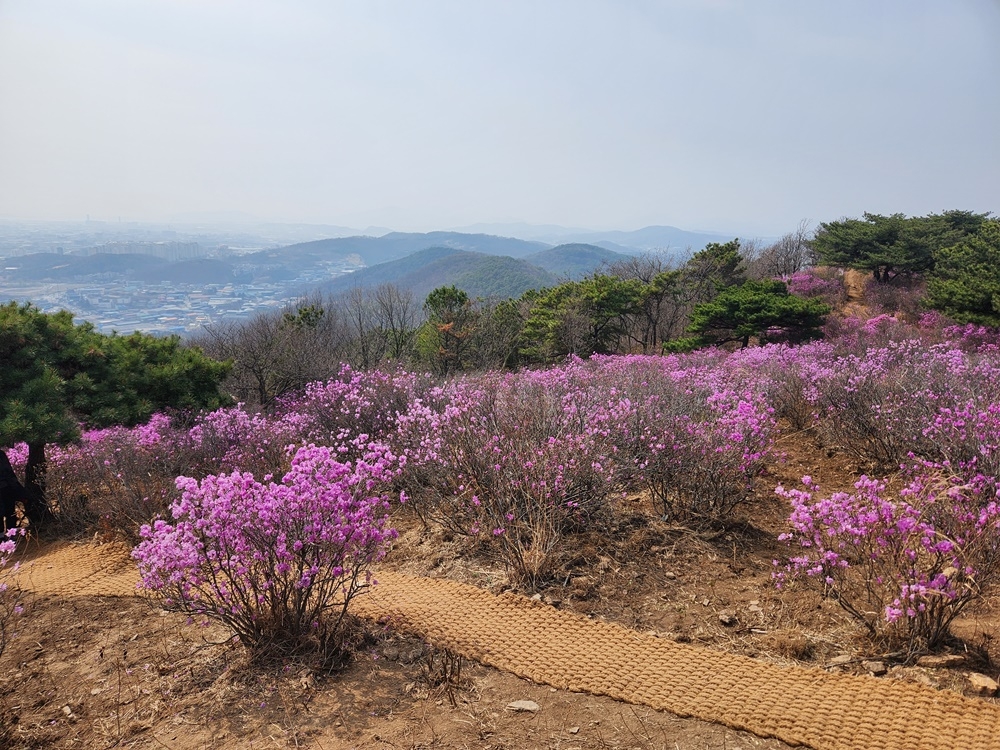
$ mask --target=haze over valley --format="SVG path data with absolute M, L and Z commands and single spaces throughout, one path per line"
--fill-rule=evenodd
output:
M 513 230 L 527 237 L 545 236 L 546 241 L 470 231 L 443 231 L 423 233 L 390 232 L 376 227 L 360 231 L 338 226 L 284 224 L 176 225 L 106 222 L 6 222 L 0 223 L 0 298 L 33 302 L 46 312 L 65 308 L 105 332 L 193 333 L 209 324 L 242 319 L 268 309 L 276 309 L 312 294 L 343 294 L 354 288 L 393 284 L 422 300 L 434 287 L 455 284 L 474 297 L 511 297 L 586 275 L 631 254 L 654 253 L 676 260 L 711 243 L 733 238 L 719 233 L 692 232 L 662 225 L 638 230 L 600 232 L 551 226 L 493 225 L 468 229 Z

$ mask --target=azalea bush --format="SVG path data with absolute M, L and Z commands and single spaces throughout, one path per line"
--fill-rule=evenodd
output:
M 130 429 L 121 427 L 85 431 L 78 446 L 56 447 L 50 458 L 46 478 L 46 495 L 58 521 L 75 529 L 83 528 L 95 522 L 106 535 L 120 535 L 132 543 L 139 541 L 139 527 L 166 511 L 174 494 L 174 479 L 182 469 L 186 452 L 179 450 L 184 432 L 172 426 L 171 418 L 156 413 L 147 423 Z
M 281 401 L 281 421 L 293 428 L 302 440 L 318 444 L 336 446 L 342 450 L 360 435 L 366 435 L 370 440 L 391 441 L 396 431 L 398 416 L 407 411 L 411 403 L 431 388 L 430 378 L 400 369 L 390 372 L 356 370 L 345 364 L 336 377 L 327 381 L 308 384 L 303 391 Z
M 874 469 L 885 471 L 894 470 L 912 457 L 942 462 L 965 441 L 961 415 L 969 416 L 987 410 L 1000 399 L 1000 361 L 993 353 L 971 353 L 946 343 L 929 345 L 917 338 L 889 343 L 835 359 L 814 380 L 813 398 L 816 404 L 821 435 L 828 442 L 854 455 Z M 958 420 L 951 430 L 940 421 Z
M 762 395 L 749 388 L 690 378 L 660 378 L 635 405 L 632 450 L 635 474 L 640 488 L 647 490 L 664 520 L 676 522 L 728 521 L 735 508 L 751 496 L 755 479 L 763 470 L 769 457 L 775 428 L 773 410 Z
M 293 419 L 283 419 L 263 413 L 247 411 L 243 404 L 196 416 L 185 434 L 176 436 L 172 444 L 173 450 L 184 456 L 187 472 L 197 477 L 220 473 L 237 471 L 253 473 L 257 476 L 280 475 L 288 468 L 288 446 L 302 442 L 299 424 Z
M 280 483 L 256 480 L 251 474 L 238 472 L 206 476 L 200 481 L 186 477 L 176 479 L 181 495 L 171 506 L 172 521 L 160 519 L 142 528 L 142 541 L 132 552 L 140 567 L 141 586 L 164 597 L 168 607 L 225 624 L 253 655 L 319 653 L 327 663 L 335 661 L 345 653 L 348 609 L 352 599 L 372 584 L 371 566 L 383 557 L 396 532 L 388 526 L 388 499 L 383 491 L 398 470 L 398 459 L 383 446 L 371 445 L 364 459 L 342 463 L 328 447 L 301 447 L 291 459 L 291 467 Z
M 938 465 L 922 464 L 913 467 L 909 483 L 902 491 L 889 492 L 884 482 L 863 476 L 855 485 L 855 492 L 837 492 L 824 497 L 808 475 L 803 478 L 804 489 L 776 490 L 791 502 L 790 531 L 780 537 L 794 548 L 788 562 L 774 573 L 780 586 L 797 578 L 813 580 L 860 624 L 877 644 L 889 650 L 901 649 L 908 657 L 937 646 L 947 637 L 950 623 L 970 604 L 992 590 L 1000 576 L 1000 505 L 997 501 L 997 479 L 979 474 L 964 480 Z
M 588 528 L 606 519 L 608 496 L 620 486 L 613 433 L 606 428 L 607 406 L 600 403 L 599 390 L 590 382 L 593 372 L 581 362 L 573 362 L 562 368 L 518 375 L 489 375 L 454 381 L 444 388 L 428 393 L 428 400 L 417 400 L 400 420 L 400 439 L 407 449 L 409 487 L 423 516 L 459 532 L 484 538 L 494 548 L 513 579 L 531 586 L 549 576 L 566 532 Z
M 4 535 L 0 536 L 0 655 L 1 657 L 10 639 L 13 635 L 13 628 L 16 620 L 22 613 L 22 608 L 20 604 L 21 590 L 19 586 L 10 580 L 11 574 L 19 568 L 17 562 L 10 566 L 10 559 L 15 551 L 17 535 L 24 535 L 24 530 L 19 528 L 6 530 Z
M 806 298 L 817 298 L 832 306 L 842 302 L 846 297 L 846 290 L 842 276 L 837 275 L 828 269 L 809 268 L 797 272 L 787 277 L 783 277 L 789 293 L 796 296 Z

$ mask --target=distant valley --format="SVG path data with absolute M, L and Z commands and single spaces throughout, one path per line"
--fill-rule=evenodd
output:
M 393 283 L 421 300 L 436 286 L 455 285 L 474 297 L 516 297 L 527 291 L 582 277 L 632 254 L 655 251 L 678 257 L 711 241 L 724 241 L 732 237 L 688 232 L 671 227 L 651 227 L 633 232 L 588 232 L 541 226 L 534 229 L 557 243 L 477 232 L 388 233 L 380 236 L 360 235 L 319 239 L 272 247 L 254 247 L 254 236 L 240 233 L 237 245 L 227 243 L 227 236 L 192 236 L 171 232 L 169 240 L 156 240 L 156 232 L 148 229 L 138 241 L 120 235 L 89 245 L 78 235 L 15 232 L 0 224 L 0 300 L 31 301 L 46 310 L 65 308 L 105 330 L 186 333 L 218 320 L 246 317 L 312 293 L 339 294 L 354 288 Z M 86 236 L 99 241 L 101 233 Z M 592 241 L 573 241 L 583 236 Z

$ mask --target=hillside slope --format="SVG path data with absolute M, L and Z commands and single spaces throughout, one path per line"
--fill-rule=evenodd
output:
M 249 262 L 272 262 L 277 261 L 298 266 L 341 258 L 354 254 L 359 255 L 367 265 L 372 266 L 397 259 L 431 247 L 440 247 L 477 252 L 492 255 L 504 255 L 512 257 L 523 257 L 549 247 L 544 243 L 491 235 L 436 231 L 428 233 L 411 233 L 393 232 L 380 237 L 357 236 L 319 240 L 263 251 L 246 256 Z
M 348 275 L 336 278 L 322 286 L 321 291 L 336 294 L 345 292 L 355 287 L 373 287 L 389 282 L 413 293 L 415 299 L 422 301 L 430 291 L 440 286 L 454 285 L 463 290 L 471 297 L 518 297 L 526 291 L 553 285 L 557 280 L 552 274 L 524 260 L 444 247 L 432 247 L 412 254 L 400 259 L 376 265 Z
M 570 243 L 547 249 L 527 256 L 526 260 L 559 278 L 579 279 L 590 274 L 604 266 L 624 259 L 629 256 L 594 245 L 579 243 Z

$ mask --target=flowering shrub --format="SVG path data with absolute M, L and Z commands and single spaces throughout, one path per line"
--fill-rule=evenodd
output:
M 942 462 L 968 451 L 966 426 L 1000 400 L 1000 361 L 993 353 L 971 354 L 945 343 L 928 345 L 915 337 L 834 359 L 824 371 L 814 373 L 812 397 L 815 401 L 820 418 L 820 432 L 827 441 L 838 446 L 879 470 L 894 470 L 911 457 Z
M 288 468 L 288 446 L 299 442 L 300 435 L 293 420 L 284 420 L 246 411 L 242 403 L 230 408 L 223 408 L 210 413 L 198 416 L 186 435 L 178 436 L 175 443 L 175 450 L 186 455 L 187 470 L 197 476 L 236 471 L 248 472 L 261 476 L 268 474 L 278 475 Z
M 898 278 L 891 283 L 880 283 L 870 278 L 865 286 L 864 295 L 865 300 L 872 309 L 888 313 L 893 313 L 912 321 L 916 321 L 925 308 L 926 286 L 921 280 L 905 280 Z
M 635 472 L 639 486 L 648 491 L 665 520 L 682 521 L 725 520 L 737 506 L 750 496 L 755 478 L 763 469 L 771 447 L 775 425 L 773 412 L 762 395 L 752 388 L 724 382 L 721 375 L 690 377 L 691 373 L 682 371 L 647 380 L 645 392 L 634 404 L 632 452 Z
M 974 352 L 1000 352 L 1000 329 L 970 323 L 965 325 L 951 325 L 942 327 L 941 332 L 944 339 L 953 345 L 965 351 Z M 929 316 L 933 313 L 940 315 L 935 310 L 925 314 Z
M 6 453 L 14 471 L 23 476 L 28 457 L 28 445 L 22 442 L 5 449 Z
M 337 659 L 344 653 L 345 619 L 351 600 L 371 583 L 370 566 L 382 557 L 396 532 L 387 526 L 387 498 L 379 491 L 397 472 L 397 459 L 383 447 L 372 445 L 366 458 L 342 464 L 329 448 L 310 446 L 298 449 L 281 483 L 256 481 L 251 474 L 236 472 L 196 480 L 180 476 L 176 481 L 182 495 L 171 507 L 173 523 L 161 519 L 142 528 L 143 541 L 132 552 L 140 567 L 143 588 L 161 593 L 171 608 L 223 622 L 255 656 L 270 651 L 289 656 L 316 648 L 327 659 Z
M 172 479 L 182 470 L 176 432 L 165 415 L 154 415 L 150 422 L 132 429 L 118 427 L 84 432 L 80 445 L 73 448 L 60 448 L 53 453 L 46 477 L 46 495 L 59 521 L 77 527 L 91 523 L 95 518 L 106 534 L 120 534 L 133 543 L 138 541 L 139 527 L 165 512 L 175 494 Z
M 864 476 L 855 484 L 855 492 L 818 497 L 818 488 L 808 476 L 803 477 L 804 490 L 777 488 L 777 493 L 792 502 L 791 531 L 781 537 L 797 549 L 786 565 L 774 574 L 779 584 L 802 577 L 817 579 L 826 593 L 865 627 L 870 636 L 889 648 L 903 647 L 909 656 L 938 645 L 947 634 L 950 623 L 969 604 L 994 586 L 1000 573 L 1000 506 L 997 502 L 997 478 L 977 475 L 966 482 L 946 472 L 943 467 L 923 463 L 915 467 L 908 487 L 895 494 L 887 492 L 885 483 Z
M 8 580 L 10 572 L 16 571 L 18 567 L 17 563 L 7 569 L 7 566 L 15 550 L 16 544 L 16 536 L 25 534 L 23 529 L 16 528 L 7 530 L 4 536 L 0 536 L 0 655 L 1 657 L 12 634 L 12 628 L 16 619 L 22 612 L 22 608 L 19 603 L 21 594 L 20 588 Z
M 429 378 L 400 370 L 389 373 L 378 371 L 359 372 L 344 364 L 336 379 L 308 384 L 302 392 L 281 402 L 281 421 L 293 428 L 301 440 L 343 449 L 360 435 L 367 435 L 370 440 L 389 441 L 396 430 L 397 415 L 407 412 L 411 402 L 430 387 Z
M 568 530 L 584 528 L 603 516 L 606 500 L 618 477 L 612 433 L 603 423 L 596 388 L 588 386 L 592 371 L 581 362 L 574 362 L 562 368 L 520 375 L 488 375 L 455 381 L 428 394 L 428 401 L 416 400 L 400 419 L 400 439 L 408 453 L 408 492 L 417 493 L 417 511 L 464 534 L 481 535 L 492 542 L 513 579 L 532 585 L 550 574 L 554 556 Z
M 166 512 L 176 493 L 174 478 L 193 464 L 191 445 L 186 430 L 174 426 L 169 416 L 155 413 L 147 423 L 133 428 L 115 427 L 97 430 L 84 430 L 78 444 L 49 447 L 45 484 L 46 499 L 60 526 L 71 531 L 89 530 L 96 521 L 102 533 L 122 536 L 135 543 L 141 525 Z
M 817 298 L 832 306 L 842 301 L 846 296 L 846 291 L 842 277 L 833 275 L 828 271 L 821 271 L 815 267 L 797 272 L 784 279 L 789 293 L 804 298 Z

